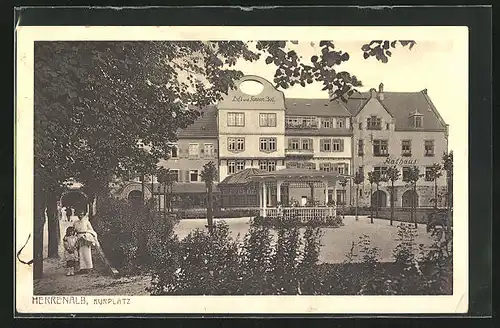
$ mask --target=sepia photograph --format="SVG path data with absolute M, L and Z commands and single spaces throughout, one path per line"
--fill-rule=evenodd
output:
M 26 70 L 33 89 L 27 91 L 31 102 L 17 108 L 17 117 L 26 121 L 18 130 L 17 159 L 28 187 L 17 191 L 16 200 L 23 198 L 26 217 L 16 216 L 16 244 L 18 259 L 33 260 L 28 264 L 17 263 L 16 280 L 28 297 L 23 308 L 60 310 L 64 306 L 79 307 L 132 305 L 148 311 L 148 303 L 168 299 L 172 302 L 189 302 L 190 296 L 238 296 L 240 308 L 254 296 L 341 297 L 355 307 L 359 296 L 384 297 L 384 302 L 405 303 L 393 296 L 425 297 L 448 297 L 454 308 L 467 309 L 467 165 L 468 69 L 466 28 L 294 27 L 271 28 L 223 27 L 162 27 L 148 33 L 116 26 L 111 33 L 103 27 L 26 28 L 26 35 L 35 34 L 25 53 L 19 48 L 18 59 L 33 58 Z M 202 297 L 192 307 L 204 310 Z M 311 302 L 307 311 L 316 311 Z

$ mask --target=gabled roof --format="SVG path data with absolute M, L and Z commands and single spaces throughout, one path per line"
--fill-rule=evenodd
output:
M 239 172 L 226 177 L 223 181 L 219 183 L 219 186 L 236 185 L 246 184 L 250 182 L 251 182 L 251 177 L 256 176 L 254 175 L 266 173 L 267 172 L 256 168 L 248 168 Z
M 327 98 L 323 99 L 316 99 L 294 98 L 285 98 L 286 115 L 309 116 L 336 116 L 347 117 L 351 115 L 347 107 L 338 100 L 331 100 Z
M 200 116 L 196 119 L 194 123 L 189 126 L 185 129 L 180 129 L 178 132 L 178 138 L 217 138 L 218 136 L 217 106 L 212 105 L 204 108 L 200 110 Z
M 426 93 L 426 90 L 418 92 L 388 92 L 384 91 L 382 100 L 377 99 L 394 118 L 396 126 L 395 127 L 396 130 L 425 130 L 446 131 L 446 124 L 437 111 L 435 107 Z M 347 102 L 347 106 L 353 116 L 357 116 L 366 104 L 372 98 L 369 92 L 355 93 Z M 409 117 L 416 111 L 423 116 L 423 128 L 416 128 L 410 124 Z

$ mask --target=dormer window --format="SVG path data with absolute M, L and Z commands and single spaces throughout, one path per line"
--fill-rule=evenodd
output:
M 422 118 L 421 116 L 417 116 L 413 119 L 415 119 L 415 128 L 421 128 L 422 126 Z
M 423 126 L 423 114 L 419 113 L 418 110 L 416 110 L 410 114 L 409 120 L 410 126 L 412 126 L 414 128 L 422 128 Z

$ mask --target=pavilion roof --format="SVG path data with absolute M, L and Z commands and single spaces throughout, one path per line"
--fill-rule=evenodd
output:
M 254 175 L 251 179 L 255 181 L 264 180 L 290 179 L 299 181 L 303 180 L 314 179 L 337 179 L 343 176 L 344 177 L 349 178 L 350 176 L 346 175 L 342 175 L 336 172 L 329 172 L 318 170 L 307 169 L 299 168 L 287 168 L 271 172 L 265 172 Z
M 252 182 L 252 177 L 253 177 L 259 174 L 265 173 L 267 172 L 256 168 L 247 168 L 237 173 L 227 176 L 224 180 L 219 183 L 219 186 L 222 187 L 230 185 L 243 185 Z

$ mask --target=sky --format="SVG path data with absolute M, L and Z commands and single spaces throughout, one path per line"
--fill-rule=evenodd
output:
M 367 91 L 371 88 L 378 88 L 379 84 L 383 82 L 385 91 L 404 92 L 418 92 L 427 88 L 429 96 L 446 123 L 450 124 L 450 135 L 449 148 L 453 150 L 455 142 L 453 124 L 457 117 L 457 111 L 467 110 L 467 98 L 457 99 L 457 92 L 468 92 L 464 89 L 463 72 L 464 59 L 463 49 L 459 49 L 452 39 L 435 41 L 417 40 L 417 44 L 411 49 L 400 47 L 394 50 L 388 63 L 382 63 L 373 58 L 364 59 L 361 47 L 366 41 L 353 41 L 343 40 L 335 43 L 335 49 L 350 53 L 350 59 L 338 67 L 356 76 L 363 82 L 363 87 L 359 87 L 359 91 Z M 240 60 L 235 68 L 248 75 L 258 75 L 267 79 L 272 82 L 275 70 L 274 64 L 268 65 L 262 60 L 252 63 Z M 321 90 L 322 86 L 319 82 L 303 87 L 297 85 L 283 91 L 286 97 L 295 98 L 328 98 L 327 92 Z M 306 60 L 320 51 L 318 42 L 303 42 L 292 48 Z M 459 100 L 461 106 L 456 106 Z M 463 68 L 457 71 L 457 67 Z

